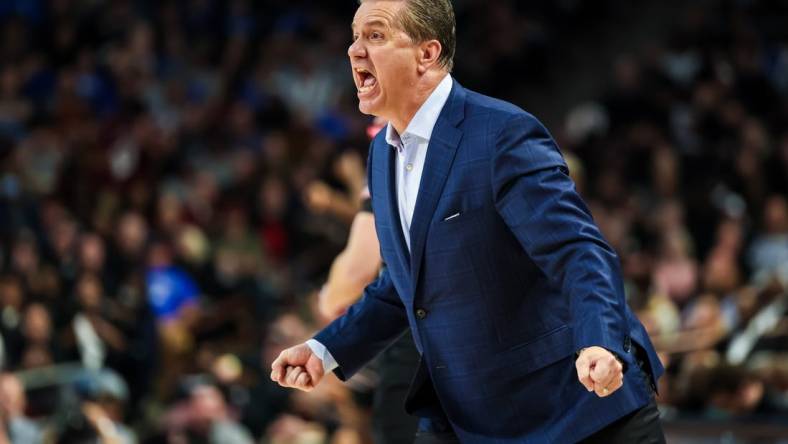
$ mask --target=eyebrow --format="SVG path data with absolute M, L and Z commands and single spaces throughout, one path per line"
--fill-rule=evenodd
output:
M 363 25 L 368 27 L 379 26 L 386 28 L 390 27 L 387 23 L 380 19 L 374 19 L 364 23 Z M 355 30 L 356 26 L 356 24 L 354 21 L 351 25 L 351 30 Z

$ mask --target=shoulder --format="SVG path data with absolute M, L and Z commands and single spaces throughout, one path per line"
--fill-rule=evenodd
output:
M 525 169 L 515 171 L 520 173 L 554 167 L 566 168 L 563 157 L 552 136 L 547 129 L 534 115 L 511 103 L 466 90 L 466 118 L 469 126 L 483 132 L 477 134 L 488 148 L 488 153 L 494 161 L 494 168 L 501 171 L 513 171 L 511 167 L 527 165 Z
M 488 96 L 465 88 L 466 97 L 466 101 L 470 110 L 476 112 L 486 112 L 495 114 L 501 116 L 513 116 L 517 115 L 528 114 L 527 112 L 518 106 L 506 101 Z
M 499 134 L 512 127 L 531 132 L 537 129 L 541 132 L 547 132 L 546 128 L 542 124 L 534 115 L 516 105 L 506 101 L 488 96 L 466 89 L 466 118 L 473 124 L 484 124 L 488 131 L 495 134 Z

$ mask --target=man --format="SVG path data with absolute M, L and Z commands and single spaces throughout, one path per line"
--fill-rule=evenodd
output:
M 510 104 L 466 90 L 450 77 L 454 48 L 454 15 L 449 0 L 368 0 L 361 2 L 352 26 L 354 41 L 349 51 L 361 111 L 389 119 L 388 129 L 374 140 L 370 149 L 368 171 L 377 233 L 387 270 L 366 289 L 363 299 L 307 343 L 285 350 L 272 365 L 272 379 L 285 386 L 308 390 L 318 384 L 327 368 L 345 380 L 409 326 L 422 357 L 406 403 L 408 411 L 424 418 L 416 441 L 477 443 L 606 442 L 664 442 L 652 391 L 662 368 L 645 331 L 626 305 L 617 256 L 603 239 L 567 173 L 565 162 L 548 132 L 533 116 Z

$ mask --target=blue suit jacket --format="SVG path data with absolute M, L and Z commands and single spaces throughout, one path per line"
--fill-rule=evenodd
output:
M 618 258 L 595 225 L 586 206 L 576 192 L 560 152 L 547 130 L 531 115 L 510 104 L 472 92 L 455 83 L 431 137 L 410 232 L 412 249 L 409 254 L 402 234 L 395 192 L 394 149 L 386 143 L 383 130 L 372 143 L 369 155 L 369 184 L 381 251 L 387 268 L 348 312 L 317 335 L 339 364 L 336 374 L 345 380 L 410 327 L 423 361 L 411 389 L 408 411 L 428 416 L 441 408 L 464 443 L 493 443 L 570 442 L 580 440 L 648 402 L 650 394 L 629 351 L 633 341 L 647 352 L 654 382 L 663 370 L 645 331 L 626 304 Z M 601 346 L 615 353 L 627 363 L 623 387 L 605 399 L 587 392 L 578 381 L 574 364 L 577 350 L 593 345 Z M 429 383 L 441 405 L 425 405 L 418 393 Z

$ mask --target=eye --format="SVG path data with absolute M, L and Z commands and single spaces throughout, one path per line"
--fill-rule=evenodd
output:
M 381 32 L 373 31 L 370 35 L 370 39 L 374 40 L 378 40 L 383 38 L 383 34 Z
M 351 40 L 353 42 L 355 42 L 358 38 L 358 34 L 353 34 Z

